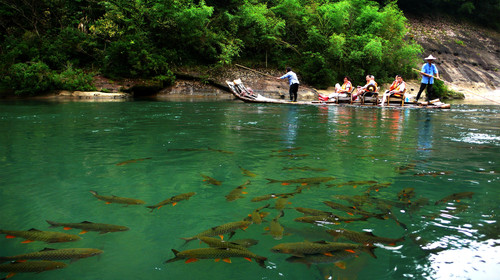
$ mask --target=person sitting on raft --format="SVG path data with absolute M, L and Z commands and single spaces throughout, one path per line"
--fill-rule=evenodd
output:
M 336 98 L 339 96 L 344 95 L 342 96 L 347 96 L 347 94 L 351 92 L 352 88 L 352 86 L 351 79 L 347 76 L 345 76 L 343 85 L 341 86 L 337 83 L 335 86 L 335 92 L 328 95 L 323 95 L 319 94 L 319 100 L 322 101 L 326 101 L 331 98 Z
M 381 105 L 384 106 L 387 99 L 388 98 L 390 98 L 390 96 L 394 96 L 402 98 L 406 89 L 406 84 L 403 80 L 402 76 L 400 75 L 396 75 L 395 79 L 391 86 L 390 86 L 389 90 L 388 90 L 384 92 L 382 100 Z
M 362 87 L 360 86 L 357 87 L 356 93 L 353 93 L 353 99 L 351 100 L 355 100 L 361 95 L 370 92 L 374 93 L 377 89 L 377 84 L 375 81 L 375 77 L 372 75 L 367 75 L 366 78 L 367 83 Z

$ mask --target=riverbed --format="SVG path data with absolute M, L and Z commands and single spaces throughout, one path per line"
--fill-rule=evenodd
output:
M 98 256 L 67 263 L 67 268 L 37 274 L 19 273 L 13 279 L 326 279 L 476 279 L 496 279 L 500 272 L 498 202 L 500 195 L 500 107 L 491 105 L 454 104 L 450 110 L 371 108 L 336 106 L 297 106 L 243 103 L 238 101 L 194 98 L 190 100 L 152 100 L 113 102 L 86 102 L 43 100 L 0 101 L 0 230 L 38 230 L 70 233 L 82 237 L 79 241 L 49 244 L 39 241 L 22 244 L 23 238 L 0 238 L 1 257 L 37 251 L 47 248 L 95 248 L 105 251 Z M 183 260 L 164 262 L 175 257 L 175 251 L 209 247 L 197 240 L 186 243 L 183 239 L 218 226 L 245 220 L 259 207 L 264 221 L 223 235 L 224 240 L 254 239 L 257 243 L 247 249 L 266 259 L 264 267 L 242 258 L 231 258 L 231 263 L 206 259 L 188 263 Z M 335 240 L 327 231 L 341 229 L 371 233 L 376 236 L 400 239 L 394 244 L 373 243 L 373 255 L 365 248 L 346 251 L 334 251 L 330 259 L 317 263 L 284 253 L 271 252 L 271 248 L 283 243 L 302 242 L 327 242 L 358 243 L 344 237 Z M 80 229 L 50 228 L 46 220 L 68 223 L 92 222 L 127 226 L 129 231 L 102 233 L 92 231 L 82 234 Z M 361 221 L 301 223 L 295 220 L 303 215 L 297 207 L 317 209 L 345 218 L 365 218 Z M 92 194 L 91 190 L 101 195 L 140 199 L 146 203 L 140 205 L 108 204 Z M 147 208 L 173 196 L 195 192 L 191 198 L 157 208 Z M 283 227 L 283 232 L 270 234 L 268 228 L 277 222 Z M 351 207 L 348 211 L 330 208 L 328 201 Z M 274 193 L 274 198 L 254 202 L 255 198 Z M 228 199 L 238 186 L 242 186 L 235 199 Z M 356 209 L 379 215 L 359 214 Z

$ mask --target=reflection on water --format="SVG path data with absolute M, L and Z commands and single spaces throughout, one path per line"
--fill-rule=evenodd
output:
M 48 244 L 39 241 L 21 245 L 22 238 L 0 238 L 1 257 L 39 251 L 45 248 L 95 248 L 105 250 L 99 257 L 80 259 L 63 269 L 35 274 L 19 273 L 12 279 L 231 279 L 451 279 L 494 279 L 499 273 L 498 246 L 500 242 L 498 217 L 500 136 L 499 107 L 458 105 L 446 111 L 410 109 L 258 105 L 235 102 L 89 102 L 0 102 L 0 230 L 48 230 L 78 234 L 80 230 L 58 228 L 50 229 L 47 220 L 63 223 L 91 222 L 126 226 L 130 230 L 105 234 L 89 231 L 77 242 Z M 242 258 L 233 257 L 231 263 L 203 259 L 193 263 L 179 261 L 163 263 L 175 257 L 173 252 L 208 247 L 196 241 L 187 244 L 180 238 L 194 236 L 205 231 L 222 236 L 226 240 L 251 239 L 258 242 L 248 250 L 267 259 L 265 269 Z M 396 244 L 374 243 L 376 259 L 359 247 L 333 251 L 331 256 L 323 254 L 303 256 L 271 252 L 271 248 L 281 243 L 314 242 L 319 246 L 330 244 L 335 238 L 325 230 L 337 230 L 343 228 L 357 234 L 341 237 L 336 241 L 353 245 L 369 236 L 404 239 Z M 243 219 L 255 221 L 250 227 L 211 232 Z M 283 228 L 282 237 L 277 241 L 270 233 L 275 218 Z M 142 205 L 113 203 L 119 197 L 146 202 Z M 307 214 L 308 223 L 297 207 L 319 210 L 324 214 Z M 93 197 L 90 190 L 108 198 L 110 205 Z M 164 201 L 165 205 L 152 211 L 145 207 Z M 182 194 L 191 194 L 177 201 L 174 197 Z

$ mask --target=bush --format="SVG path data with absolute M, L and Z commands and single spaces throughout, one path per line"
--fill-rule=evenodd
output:
M 446 99 L 464 99 L 464 94 L 459 92 L 454 91 L 448 88 L 444 82 L 440 80 L 435 80 L 435 82 L 433 88 L 434 92 L 439 98 Z
M 92 85 L 93 79 L 93 75 L 86 73 L 82 70 L 78 69 L 73 69 L 71 66 L 61 73 L 54 75 L 54 80 L 55 88 L 62 90 L 78 91 L 90 91 L 95 90 L 95 86 Z
M 5 76 L 5 81 L 8 87 L 14 90 L 14 93 L 18 95 L 28 94 L 33 95 L 45 92 L 52 89 L 54 84 L 52 71 L 44 62 L 35 62 L 31 63 L 19 63 L 15 64 L 10 68 L 6 77 Z

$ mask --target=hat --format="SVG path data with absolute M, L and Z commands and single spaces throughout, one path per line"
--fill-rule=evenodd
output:
M 430 55 L 426 58 L 424 59 L 426 60 L 435 60 L 436 58 L 431 55 Z

